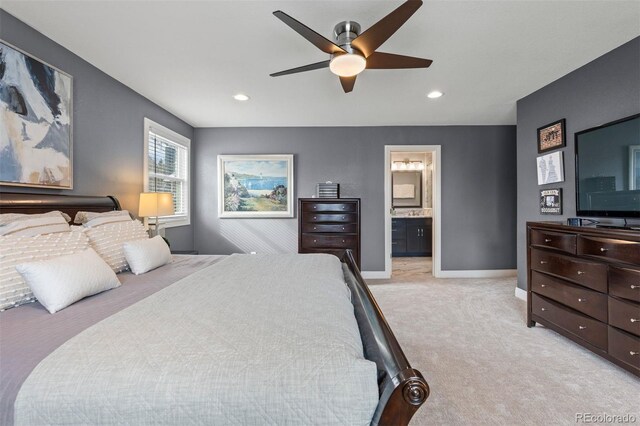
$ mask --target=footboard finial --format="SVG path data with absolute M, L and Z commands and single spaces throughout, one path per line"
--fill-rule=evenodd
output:
M 405 384 L 403 391 L 403 396 L 405 400 L 410 404 L 414 405 L 419 406 L 425 402 L 429 394 L 429 389 L 425 382 L 416 380 L 412 380 Z

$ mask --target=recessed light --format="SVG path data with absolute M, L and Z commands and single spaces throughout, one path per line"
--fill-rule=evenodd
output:
M 440 97 L 443 96 L 443 93 L 439 91 L 433 91 L 429 93 L 428 92 L 427 97 L 431 99 L 435 99 Z
M 238 101 L 246 101 L 250 99 L 251 98 L 247 95 L 241 93 L 233 95 L 233 98 Z

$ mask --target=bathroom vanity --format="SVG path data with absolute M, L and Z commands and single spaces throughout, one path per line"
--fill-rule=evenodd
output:
M 408 216 L 406 217 L 392 217 L 392 257 L 417 256 L 432 256 L 432 218 L 423 216 Z

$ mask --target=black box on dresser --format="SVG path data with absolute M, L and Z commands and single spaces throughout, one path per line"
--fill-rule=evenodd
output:
M 361 268 L 360 229 L 360 198 L 298 198 L 299 229 L 299 253 L 324 253 L 333 254 L 341 258 L 344 253 L 345 249 L 351 249 L 358 268 Z
M 527 325 L 531 327 L 539 323 L 557 332 L 640 377 L 640 232 L 625 230 L 568 226 L 551 222 L 527 222 L 527 258 L 528 294 Z

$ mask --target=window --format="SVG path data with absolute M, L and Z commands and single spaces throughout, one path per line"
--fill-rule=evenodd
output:
M 145 118 L 144 188 L 144 192 L 169 192 L 173 194 L 175 215 L 162 217 L 163 227 L 190 225 L 190 140 L 150 120 Z M 154 218 L 149 218 L 150 223 L 154 222 Z

